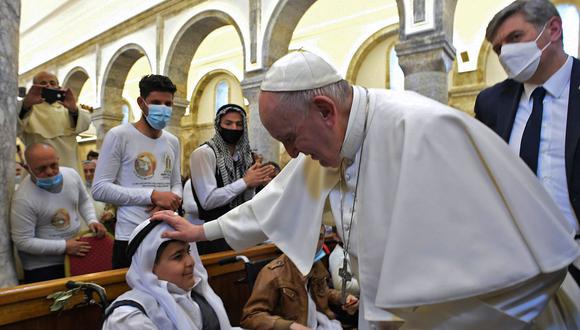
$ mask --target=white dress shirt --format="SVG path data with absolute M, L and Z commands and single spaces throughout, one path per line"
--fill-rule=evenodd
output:
M 565 144 L 569 94 L 570 90 L 570 81 L 573 61 L 570 55 L 564 65 L 546 81 L 543 85 L 547 92 L 543 102 L 543 110 L 537 175 L 544 187 L 556 203 L 566 218 L 579 234 L 580 231 L 578 221 L 570 203 L 567 181 L 565 162 Z M 538 85 L 524 84 L 524 89 L 519 104 L 509 142 L 510 147 L 519 155 L 522 137 L 527 122 L 531 114 L 533 105 L 531 94 Z

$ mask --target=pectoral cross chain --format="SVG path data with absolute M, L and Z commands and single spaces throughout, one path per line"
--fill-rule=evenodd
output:
M 347 294 L 346 289 L 347 282 L 351 281 L 352 279 L 352 274 L 348 271 L 347 264 L 347 260 L 345 257 L 343 260 L 343 264 L 342 268 L 339 269 L 339 276 L 341 277 L 342 281 L 341 300 L 342 304 L 346 304 L 346 298 Z

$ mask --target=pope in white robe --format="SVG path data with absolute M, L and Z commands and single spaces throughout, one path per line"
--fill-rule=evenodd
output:
M 360 329 L 397 325 L 404 319 L 402 329 L 521 329 L 529 327 L 546 306 L 566 276 L 566 268 L 580 253 L 580 248 L 573 239 L 573 230 L 533 174 L 496 134 L 469 116 L 416 93 L 366 89 L 348 85 L 332 67 L 312 53 L 301 51 L 286 55 L 274 64 L 265 77 L 260 98 L 260 119 L 272 136 L 284 144 L 293 159 L 274 180 L 253 199 L 214 221 L 196 227 L 166 211 L 153 217 L 167 221 L 179 231 L 163 234 L 169 237 L 192 240 L 224 238 L 233 249 L 241 250 L 270 238 L 305 275 L 309 272 L 315 252 L 318 232 L 326 202 L 330 205 L 339 233 L 347 248 L 361 291 Z

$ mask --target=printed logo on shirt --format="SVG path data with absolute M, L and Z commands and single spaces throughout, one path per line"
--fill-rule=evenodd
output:
M 142 179 L 148 179 L 152 178 L 155 172 L 157 162 L 155 157 L 152 153 L 148 152 L 141 152 L 136 158 L 134 165 L 134 171 L 137 176 Z
M 165 153 L 164 156 L 164 160 L 165 168 L 162 174 L 164 176 L 171 176 L 172 168 L 172 159 L 169 153 Z
M 67 209 L 63 208 L 61 208 L 57 210 L 55 215 L 51 221 L 52 226 L 59 230 L 64 230 L 69 228 L 70 226 L 70 216 Z

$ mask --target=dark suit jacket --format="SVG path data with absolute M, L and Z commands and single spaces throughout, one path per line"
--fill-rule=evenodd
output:
M 475 117 L 497 133 L 508 143 L 521 96 L 523 91 L 523 84 L 510 79 L 506 80 L 484 90 L 478 95 L 475 105 Z M 580 147 L 579 143 L 580 135 L 580 61 L 574 58 L 570 83 L 570 89 L 566 130 L 565 149 L 565 159 L 566 171 L 570 201 L 577 217 L 580 217 Z

